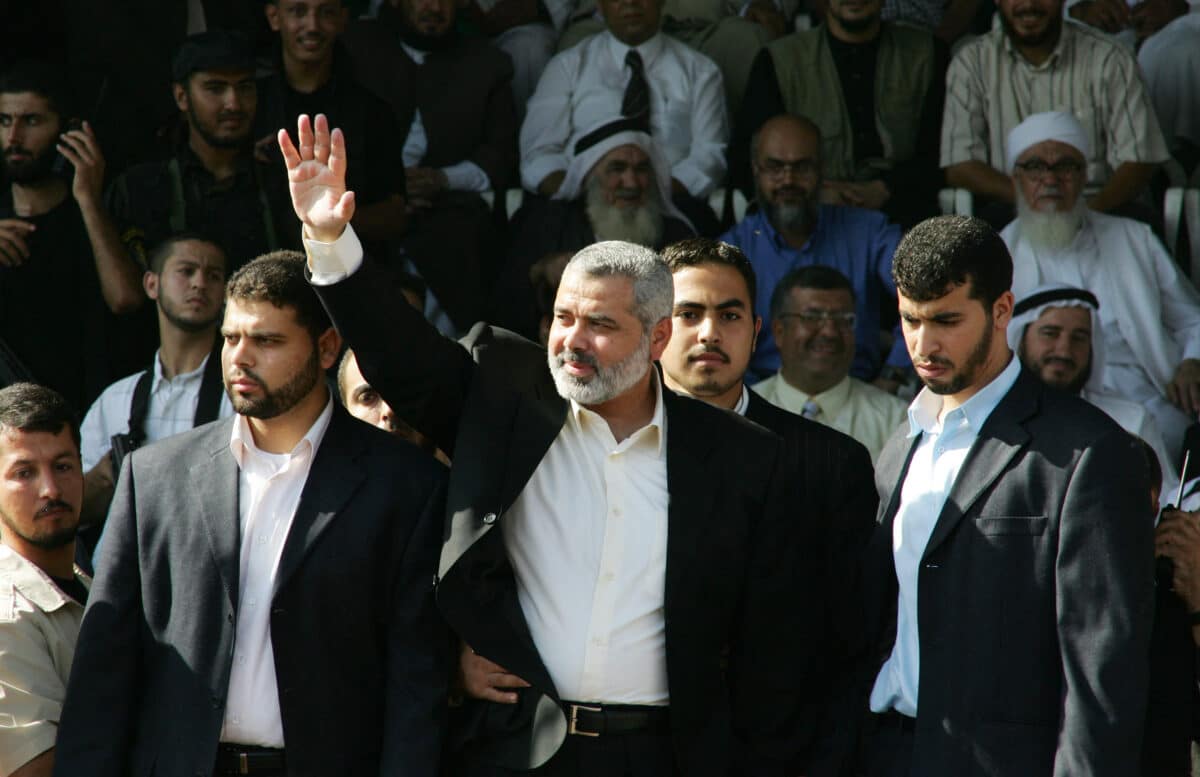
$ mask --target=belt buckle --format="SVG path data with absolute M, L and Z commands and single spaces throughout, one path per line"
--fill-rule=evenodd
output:
M 240 752 L 238 755 L 238 773 L 241 775 L 250 775 L 249 760 L 249 755 L 245 752 Z
M 570 734 L 588 737 L 599 737 L 601 733 L 581 730 L 578 727 L 578 713 L 580 710 L 592 712 L 603 712 L 602 708 L 578 704 L 569 704 L 569 709 L 570 713 L 567 733 Z

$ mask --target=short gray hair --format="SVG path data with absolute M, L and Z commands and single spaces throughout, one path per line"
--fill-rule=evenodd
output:
M 660 319 L 671 317 L 674 295 L 673 279 L 670 269 L 660 255 L 652 250 L 637 244 L 620 241 L 603 241 L 587 246 L 575 254 L 564 270 L 564 277 L 568 272 L 579 271 L 591 277 L 619 276 L 630 279 L 633 283 L 634 299 L 633 311 L 647 333 Z

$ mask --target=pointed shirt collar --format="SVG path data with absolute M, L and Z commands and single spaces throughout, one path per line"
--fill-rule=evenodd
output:
M 943 398 L 926 387 L 921 390 L 908 408 L 909 430 L 906 436 L 911 439 L 923 433 L 939 432 L 946 426 L 964 420 L 969 428 L 977 434 L 990 415 L 1016 382 L 1021 370 L 1020 360 L 1010 351 L 1009 362 L 1002 372 L 960 406 L 951 411 L 939 422 L 938 417 L 943 405 Z

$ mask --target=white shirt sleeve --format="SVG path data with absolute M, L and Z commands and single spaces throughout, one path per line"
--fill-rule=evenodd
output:
M 569 160 L 567 146 L 572 130 L 572 113 L 571 96 L 576 74 L 571 63 L 577 61 L 577 56 L 568 58 L 569 50 L 552 59 L 546 67 L 527 105 L 526 116 L 521 128 L 519 139 L 521 181 L 526 190 L 536 192 L 539 184 L 546 176 L 556 171 L 567 171 Z
M 672 175 L 695 197 L 706 197 L 723 180 L 726 170 L 726 148 L 729 138 L 729 131 L 725 108 L 725 99 L 720 70 L 710 61 L 705 61 L 703 67 L 696 68 L 691 89 L 693 97 L 691 115 L 691 143 L 687 156 L 672 166 Z
M 441 168 L 447 178 L 449 189 L 457 191 L 475 192 L 477 193 L 486 191 L 492 188 L 488 175 L 476 163 L 466 160 Z
M 332 285 L 350 276 L 361 266 L 363 255 L 361 244 L 352 227 L 348 223 L 340 237 L 332 243 L 321 242 L 308 238 L 306 234 L 302 234 L 312 284 L 320 286 Z

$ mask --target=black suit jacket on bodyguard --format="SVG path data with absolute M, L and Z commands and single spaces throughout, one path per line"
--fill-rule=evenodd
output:
M 792 767 L 811 734 L 811 641 L 799 636 L 819 630 L 808 549 L 797 543 L 786 512 L 779 438 L 733 415 L 663 391 L 667 425 L 667 475 L 670 493 L 665 591 L 666 659 L 671 707 L 671 733 L 681 775 L 782 774 Z M 340 283 L 316 289 L 356 355 L 364 375 L 398 413 L 436 442 L 453 460 L 438 592 L 439 607 L 450 625 L 473 649 L 530 682 L 515 706 L 467 700 L 467 727 L 456 733 L 467 758 L 522 770 L 546 762 L 566 737 L 567 721 L 518 603 L 515 577 L 498 526 L 563 426 L 569 404 L 556 393 L 543 348 L 508 332 L 478 323 L 461 345 L 438 335 L 415 311 L 382 298 L 378 272 L 368 258 L 359 270 Z
M 1024 371 L 986 421 L 961 468 L 922 557 L 918 580 L 920 668 L 912 773 L 932 777 L 984 775 L 991 777 L 1126 777 L 1139 773 L 1139 748 L 1144 720 L 1153 600 L 1153 517 L 1149 514 L 1147 466 L 1133 438 L 1094 406 L 1046 387 Z M 907 439 L 904 428 L 888 442 L 877 461 L 876 476 L 881 499 L 880 525 L 866 552 L 867 612 L 877 652 L 863 676 L 863 698 L 895 642 L 897 589 L 891 537 L 901 490 L 918 438 Z
M 435 775 L 443 720 L 448 636 L 436 612 L 432 590 L 445 490 L 445 469 L 413 446 L 354 419 L 337 407 L 315 456 L 279 562 L 271 604 L 270 626 L 289 776 Z M 233 655 L 239 584 L 238 467 L 230 449 L 232 418 L 179 434 L 134 452 L 124 462 L 110 514 L 102 556 L 82 625 L 57 742 L 55 773 L 67 777 L 124 777 L 148 775 L 183 777 L 211 774 L 222 724 Z

